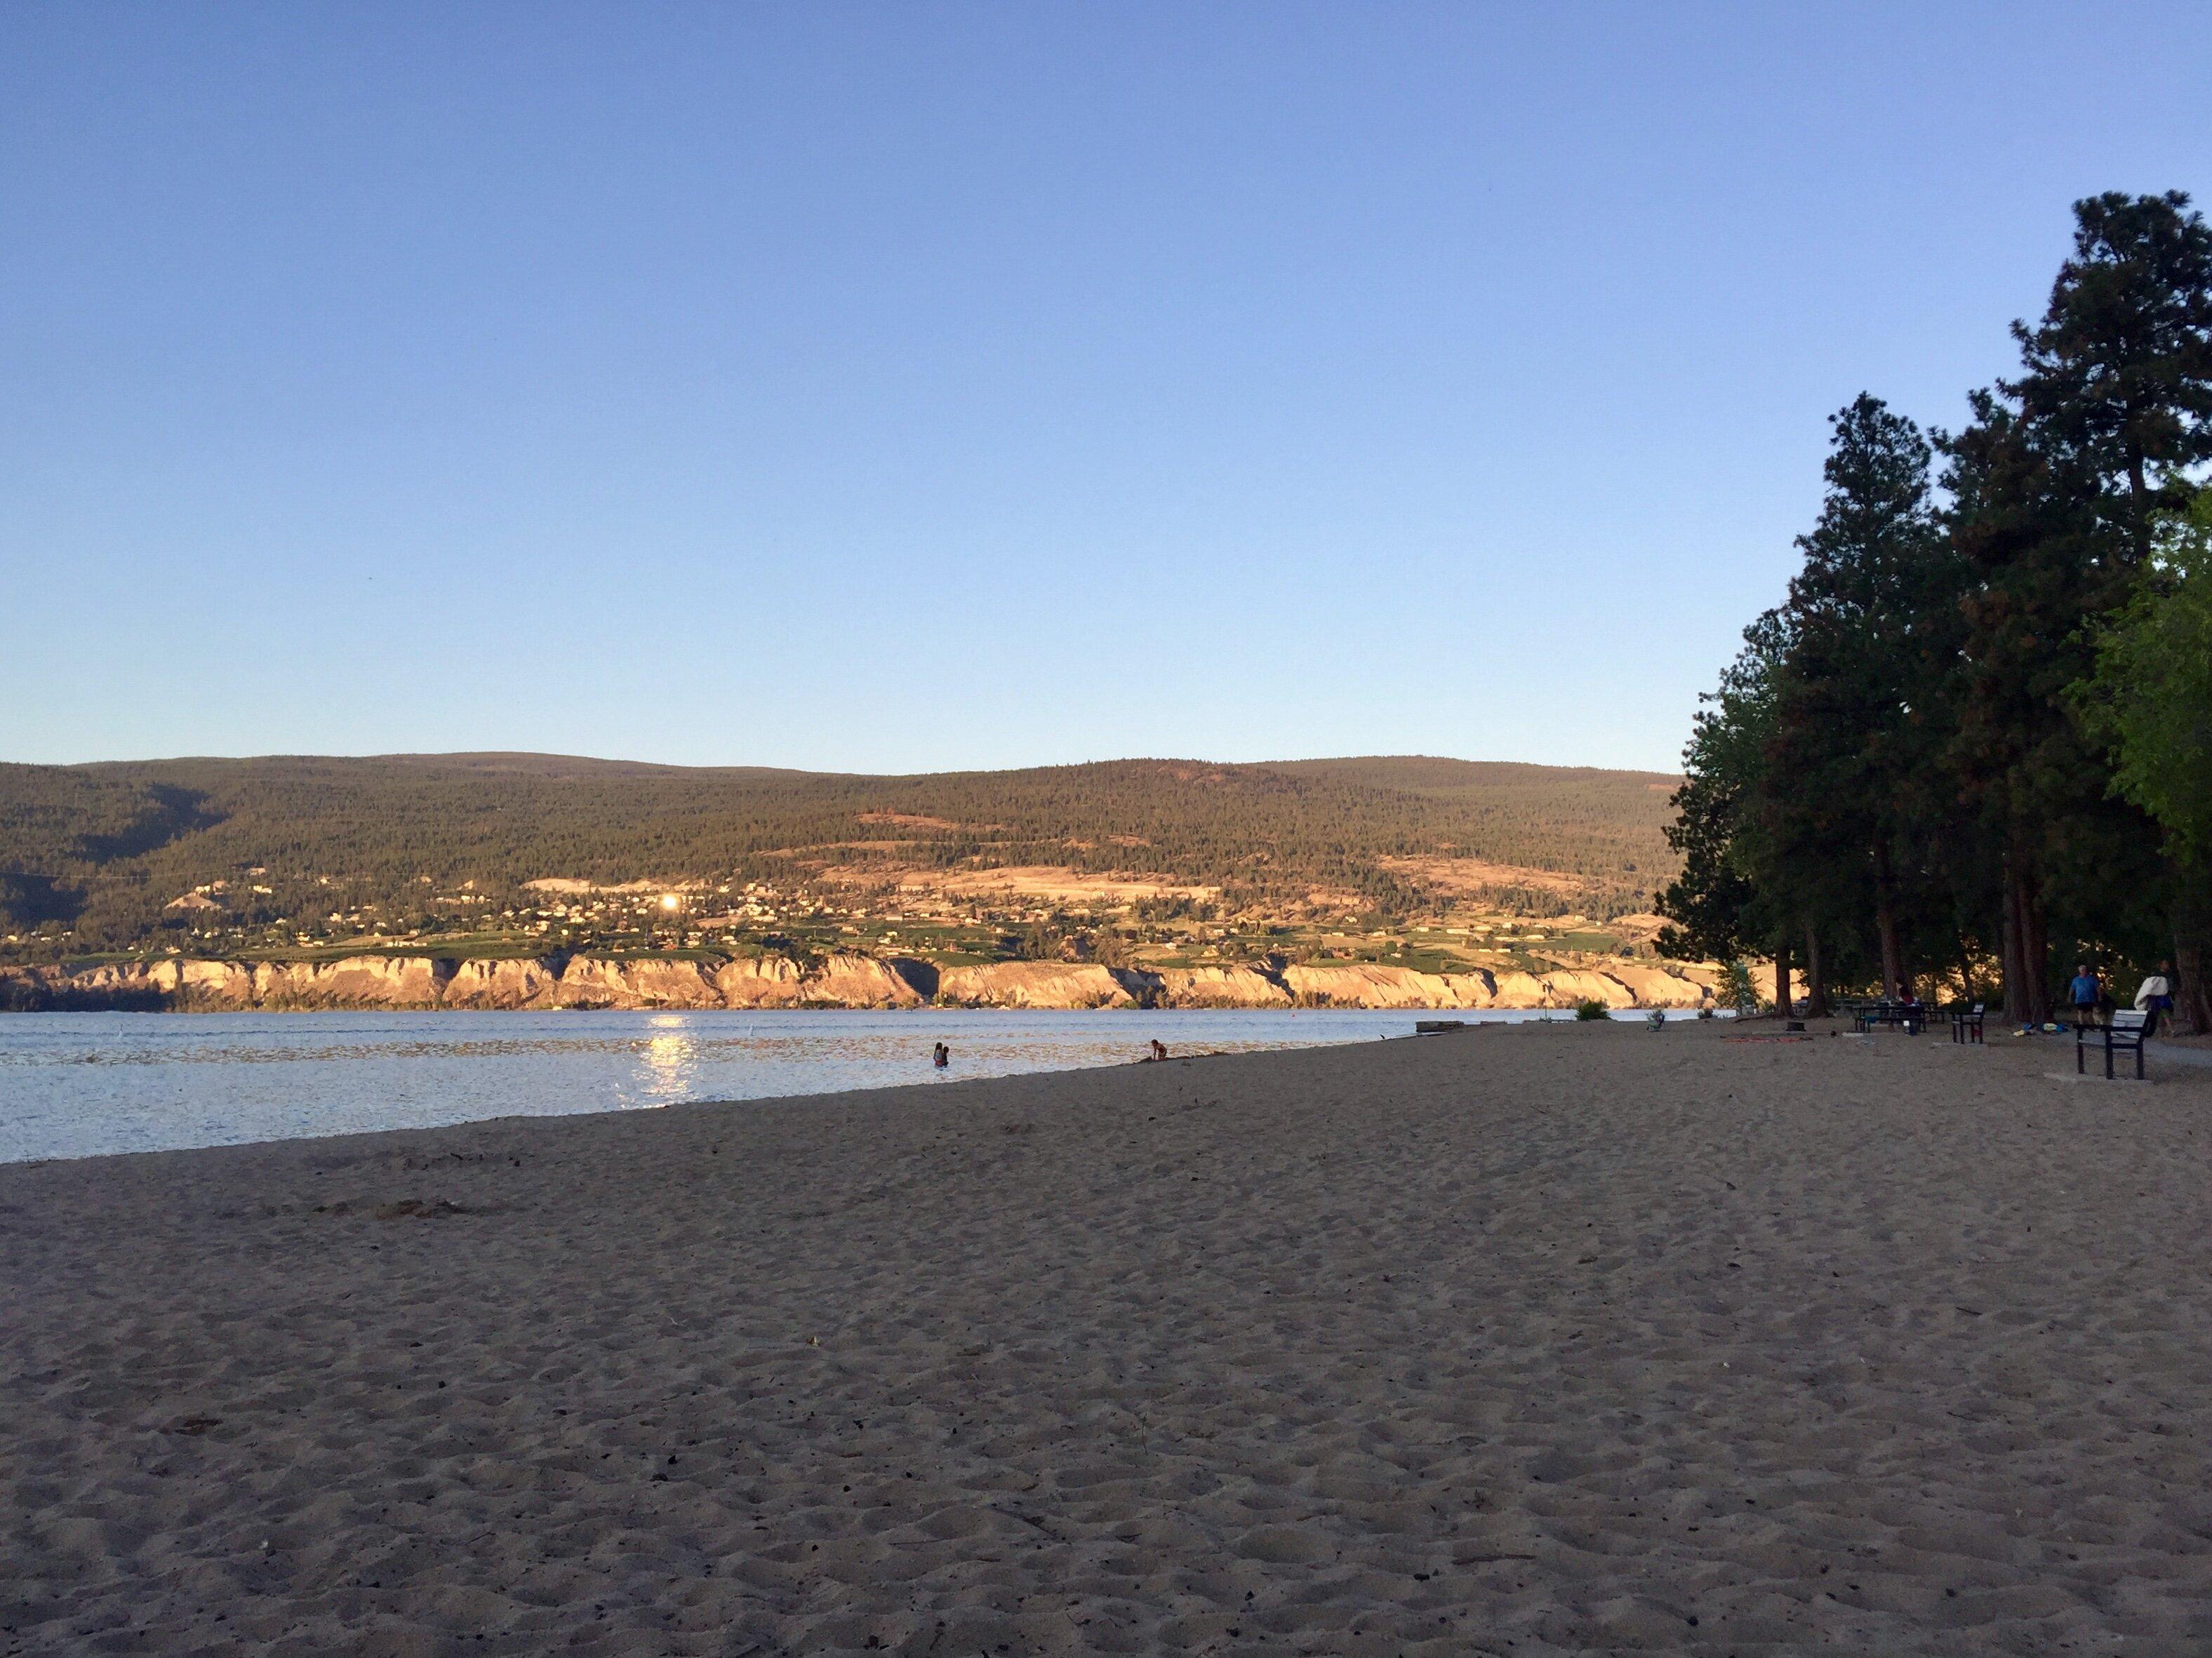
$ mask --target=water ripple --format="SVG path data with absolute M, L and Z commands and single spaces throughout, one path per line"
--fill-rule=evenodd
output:
M 496 1117 L 654 1108 L 688 1101 L 759 1099 L 1131 1062 L 1156 1038 L 1179 1054 L 1292 1047 L 1411 1034 L 1414 1015 L 1395 1011 L 919 1011 L 204 1014 L 17 1014 L 0 1017 L 0 1161 L 82 1156 L 447 1124 Z M 934 1071 L 929 1053 L 938 1041 L 952 1048 L 952 1067 Z

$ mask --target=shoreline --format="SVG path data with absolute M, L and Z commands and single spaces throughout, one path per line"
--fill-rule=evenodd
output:
M 984 1076 L 1049 1072 L 1145 1062 L 1152 1040 L 1177 1057 L 1411 1037 L 1425 1022 L 1467 1026 L 1564 1017 L 1553 1012 L 1468 1011 L 1435 1022 L 1407 1011 L 1355 1010 L 747 1011 L 419 1014 L 380 1011 L 181 1015 L 91 1013 L 35 1015 L 0 1024 L 0 1163 L 220 1144 L 243 1145 L 519 1117 L 655 1108 L 696 1102 L 815 1097 L 911 1083 L 937 1088 Z M 951 1043 L 951 1066 L 934 1070 L 929 1050 L 939 1040 Z
M 1936 1038 L 1734 1042 L 1728 1026 L 1546 1026 L 817 1096 L 554 1118 L 0 1168 L 0 1266 L 14 1290 L 0 1423 L 0 1621 L 19 1652 L 380 1649 L 613 1652 L 1564 1652 L 1612 1649 L 1992 1654 L 2118 1641 L 2179 1651 L 2212 1639 L 2212 1448 L 2189 1426 L 2212 1413 L 2212 1076 L 2074 1084 L 2056 1042 L 1965 1049 Z

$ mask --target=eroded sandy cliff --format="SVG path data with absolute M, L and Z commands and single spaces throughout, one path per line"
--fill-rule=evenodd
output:
M 1031 1009 L 1348 1007 L 1420 1010 L 1568 1008 L 1590 999 L 1614 1007 L 1693 1008 L 1711 1003 L 1710 975 L 1692 969 L 1617 961 L 1541 972 L 1433 974 L 1373 963 L 1211 967 L 1145 971 L 1069 963 L 1012 962 L 940 969 L 923 961 L 840 952 L 807 964 L 788 957 L 622 958 L 587 956 L 495 961 L 364 955 L 313 963 L 177 960 L 100 965 L 72 974 L 52 969 L 0 969 L 0 1005 L 210 1011 L 368 1008 L 539 1009 L 906 1008 L 927 1005 Z

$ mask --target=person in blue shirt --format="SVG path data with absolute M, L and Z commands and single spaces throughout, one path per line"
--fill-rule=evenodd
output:
M 2096 1013 L 2102 999 L 2101 982 L 2086 963 L 2077 963 L 2076 974 L 2070 984 L 2069 989 L 2077 1023 L 2085 1027 L 2096 1023 Z

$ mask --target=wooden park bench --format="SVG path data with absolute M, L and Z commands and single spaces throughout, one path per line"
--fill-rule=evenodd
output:
M 1977 1002 L 1969 1008 L 1961 1007 L 1950 1010 L 1954 1044 L 1984 1044 L 1984 1029 L 1985 1004 Z
M 2100 1039 L 2105 1056 L 2105 1078 L 2114 1078 L 2114 1054 L 2133 1051 L 2135 1058 L 2136 1079 L 2144 1079 L 2144 1044 L 2148 1033 L 2149 1015 L 2142 1010 L 2115 1011 L 2108 1024 L 2100 1028 L 2084 1024 L 2075 1027 L 2077 1074 L 2086 1074 L 2085 1054 L 2094 1044 L 2092 1039 Z

